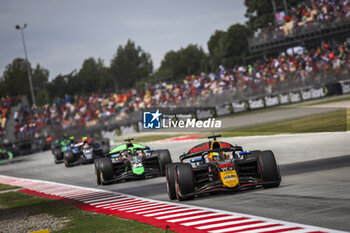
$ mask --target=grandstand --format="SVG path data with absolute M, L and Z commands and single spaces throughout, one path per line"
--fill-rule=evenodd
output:
M 296 9 L 292 8 L 285 16 L 280 24 L 272 26 L 271 24 L 265 28 L 257 35 L 249 39 L 249 48 L 251 53 L 256 54 L 262 54 L 266 55 L 274 53 L 299 45 L 314 46 L 324 41 L 329 41 L 333 43 L 337 43 L 337 40 L 345 41 L 350 34 L 350 2 L 342 0 L 331 2 L 333 1 L 326 1 L 316 0 L 314 1 L 308 1 L 304 4 L 300 4 Z
M 262 55 L 273 54 L 263 59 L 255 60 L 246 66 L 226 67 L 220 66 L 217 72 L 205 73 L 185 77 L 180 81 L 163 81 L 152 84 L 146 84 L 140 91 L 133 88 L 110 93 L 97 93 L 86 96 L 78 96 L 62 98 L 56 98 L 53 103 L 42 106 L 31 106 L 23 104 L 15 110 L 13 132 L 17 140 L 23 140 L 44 135 L 58 134 L 70 130 L 87 130 L 95 127 L 113 129 L 122 125 L 140 121 L 138 112 L 146 108 L 163 107 L 212 107 L 273 96 L 284 95 L 311 87 L 320 88 L 347 79 L 350 71 L 350 47 L 347 39 L 350 32 L 350 2 L 341 0 L 332 3 L 325 1 L 315 0 L 308 3 L 299 5 L 297 9 L 291 9 L 283 19 L 283 23 L 278 27 L 270 25 L 249 41 L 251 52 Z M 7 108 L 2 108 L 2 121 L 7 120 L 8 105 L 7 101 L 1 100 L 1 106 L 6 104 Z M 297 45 L 303 45 L 299 51 L 290 53 L 287 49 Z M 5 128 L 0 126 L 0 133 Z
M 40 107 L 34 106 L 21 107 L 16 120 L 15 133 L 18 139 L 25 139 L 34 135 L 49 126 L 53 132 L 89 127 L 112 120 L 121 121 L 131 114 L 146 108 L 159 107 L 182 107 L 199 106 L 212 107 L 219 104 L 269 95 L 275 95 L 312 85 L 321 85 L 346 79 L 349 73 L 350 65 L 349 47 L 347 43 L 340 43 L 339 46 L 333 47 L 325 43 L 323 45 L 304 51 L 300 54 L 285 54 L 263 60 L 252 65 L 226 69 L 222 66 L 218 73 L 202 74 L 198 76 L 187 76 L 182 82 L 164 82 L 146 86 L 138 92 L 134 88 L 120 92 L 105 94 L 96 94 L 89 96 L 81 96 L 74 99 L 56 99 L 53 104 Z

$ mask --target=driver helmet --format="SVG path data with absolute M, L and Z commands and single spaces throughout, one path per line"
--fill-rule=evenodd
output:
M 132 141 L 131 143 L 130 140 L 127 144 L 127 148 L 133 147 Z
M 71 143 L 75 143 L 75 137 L 73 136 L 72 135 L 69 139 Z
M 223 152 L 214 152 L 210 153 L 210 156 L 209 157 L 211 161 L 225 161 L 226 159 L 226 153 L 222 151 Z

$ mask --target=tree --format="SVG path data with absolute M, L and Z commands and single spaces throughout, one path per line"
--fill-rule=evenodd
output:
M 110 71 L 112 75 L 116 81 L 119 87 L 124 88 L 128 88 L 133 86 L 134 84 L 142 79 L 147 78 L 153 71 L 153 65 L 150 54 L 143 51 L 140 46 L 136 46 L 134 42 L 129 39 L 124 47 L 119 45 L 116 55 L 115 55 L 111 62 Z
M 249 46 L 248 39 L 251 35 L 251 31 L 244 25 L 240 24 L 233 24 L 235 25 L 231 25 L 227 31 L 228 49 L 228 58 L 229 66 L 234 66 L 235 64 L 244 63 L 243 59 L 249 52 Z
M 46 89 L 48 84 L 49 75 L 49 71 L 48 70 L 41 67 L 40 64 L 37 64 L 35 69 L 33 71 L 32 78 L 33 88 L 35 92 L 38 92 L 40 90 Z
M 3 74 L 1 78 L 1 81 L 3 88 L 2 88 L 4 92 L 2 94 L 3 96 L 8 95 L 10 96 L 25 95 L 30 98 L 30 93 L 29 82 L 28 78 L 26 62 L 24 59 L 20 58 L 15 58 L 11 64 L 7 65 Z
M 227 32 L 223 31 L 216 30 L 214 34 L 212 35 L 207 43 L 208 48 L 209 52 L 209 61 L 211 68 L 211 70 L 215 70 L 219 65 L 223 65 L 226 66 L 226 60 L 228 47 L 227 38 Z
M 61 75 L 56 76 L 50 83 L 48 87 L 48 88 L 50 95 L 50 99 L 54 99 L 56 97 L 64 97 L 65 94 L 67 94 L 67 87 L 68 87 L 67 83 L 67 78 L 63 75 L 59 74 Z
M 207 44 L 209 52 L 210 64 L 213 71 L 220 65 L 224 65 L 226 67 L 232 67 L 236 65 L 242 64 L 244 62 L 244 58 L 249 52 L 248 38 L 251 36 L 251 32 L 245 25 L 239 24 L 234 24 L 229 27 L 227 31 L 216 31 L 210 38 Z
M 104 69 L 103 60 L 98 58 L 97 62 L 94 58 L 87 58 L 89 59 L 85 59 L 83 63 L 81 68 L 78 73 L 78 79 L 80 84 L 81 84 L 80 88 L 81 92 L 88 93 L 90 93 L 98 91 L 101 89 L 101 85 L 102 77 L 104 74 Z
M 38 91 L 36 95 L 36 102 L 37 106 L 42 106 L 49 103 L 50 101 L 50 99 L 48 91 L 46 89 L 42 89 Z
M 170 51 L 166 53 L 161 63 L 161 65 L 155 76 L 158 78 L 166 77 L 170 77 L 172 79 L 184 79 L 186 75 L 199 74 L 202 72 L 208 71 L 208 58 L 202 48 L 197 45 L 190 44 L 186 48 L 182 48 L 177 51 Z

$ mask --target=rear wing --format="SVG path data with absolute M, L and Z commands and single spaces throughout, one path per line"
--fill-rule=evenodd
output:
M 228 152 L 243 151 L 243 148 L 240 146 L 233 146 L 231 147 L 227 147 L 215 149 L 209 150 L 204 150 L 197 152 L 193 153 L 189 153 L 181 155 L 179 158 L 181 162 L 186 159 L 188 159 L 201 156 L 202 157 L 207 154 L 214 152 Z

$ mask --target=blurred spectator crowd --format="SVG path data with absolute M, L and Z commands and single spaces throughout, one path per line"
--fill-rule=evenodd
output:
M 289 9 L 287 13 L 283 11 L 276 13 L 276 22 L 274 25 L 271 23 L 265 28 L 261 32 L 260 37 L 256 38 L 259 42 L 261 38 L 262 39 L 267 40 L 276 39 L 308 30 L 311 30 L 315 28 L 319 29 L 331 23 L 331 24 L 344 21 L 350 19 L 350 0 L 310 0 Z
M 329 44 L 325 43 L 319 47 L 308 50 L 301 48 L 294 52 L 288 51 L 277 56 L 262 60 L 250 65 L 231 68 L 230 69 L 220 66 L 217 71 L 212 73 L 188 76 L 184 80 L 151 84 L 146 84 L 141 91 L 134 88 L 113 93 L 99 94 L 93 94 L 89 96 L 67 96 L 63 98 L 56 98 L 52 103 L 44 106 L 22 107 L 14 115 L 16 123 L 14 131 L 17 138 L 22 139 L 33 136 L 48 125 L 55 130 L 64 130 L 74 128 L 88 127 L 112 119 L 119 120 L 127 118 L 130 113 L 150 107 L 170 107 L 212 106 L 216 104 L 241 98 L 263 94 L 271 94 L 295 87 L 304 86 L 310 84 L 319 83 L 321 79 L 333 77 L 337 74 L 346 75 L 350 69 L 349 47 L 346 42 L 332 48 Z
M 9 97 L 2 97 L 0 100 L 0 138 L 1 140 L 4 135 L 4 134 L 6 122 L 9 116 L 9 112 L 11 105 L 11 98 Z

